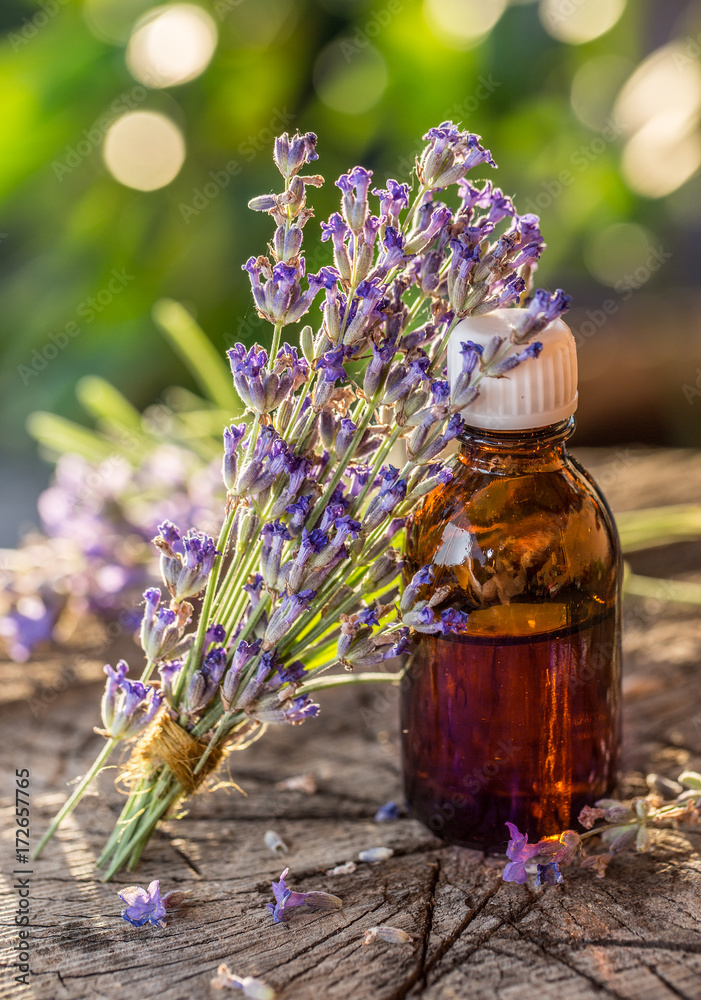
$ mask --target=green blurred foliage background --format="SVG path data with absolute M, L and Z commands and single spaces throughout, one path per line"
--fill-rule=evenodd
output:
M 0 161 L 1 352 L 2 450 L 6 471 L 36 451 L 24 428 L 27 415 L 39 408 L 83 420 L 73 392 L 78 378 L 94 372 L 111 380 L 139 408 L 152 402 L 171 384 L 193 385 L 183 366 L 159 336 L 150 315 L 153 302 L 164 295 L 185 301 L 220 351 L 238 338 L 249 343 L 262 335 L 240 264 L 265 250 L 271 220 L 246 210 L 248 198 L 277 187 L 270 154 L 275 131 L 313 130 L 319 135 L 317 167 L 328 183 L 310 196 L 317 213 L 306 229 L 307 244 L 339 200 L 332 180 L 358 162 L 372 168 L 379 183 L 388 175 L 406 181 L 425 129 L 449 117 L 481 134 L 500 166 L 494 182 L 516 197 L 520 210 L 538 211 L 549 247 L 537 277 L 540 285 L 565 287 L 576 299 L 571 321 L 580 342 L 581 396 L 578 443 L 622 445 L 629 442 L 701 446 L 701 342 L 698 249 L 701 212 L 698 148 L 701 3 L 691 0 L 558 0 L 554 3 L 482 0 L 496 23 L 476 39 L 466 38 L 478 0 L 201 0 L 219 34 L 216 51 L 206 71 L 183 85 L 146 89 L 131 75 L 124 53 L 133 26 L 154 5 L 144 0 L 4 0 L 0 10 L 0 87 L 2 146 Z M 160 112 L 173 121 L 184 137 L 187 157 L 174 180 L 156 191 L 138 191 L 114 180 L 103 160 L 103 139 L 111 123 L 133 110 Z M 626 80 L 660 48 L 669 53 L 665 103 L 643 88 L 632 99 L 633 121 L 621 123 L 615 102 Z M 610 30 L 578 45 L 555 36 L 589 11 L 595 21 L 602 3 L 625 9 Z M 652 101 L 657 163 L 638 167 L 632 139 Z M 689 177 L 667 192 L 655 172 L 677 169 L 684 156 Z M 639 278 L 616 289 L 617 268 Z M 681 100 L 687 119 L 674 124 Z

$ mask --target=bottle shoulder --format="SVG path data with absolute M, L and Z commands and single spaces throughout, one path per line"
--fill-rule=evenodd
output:
M 618 596 L 620 552 L 615 525 L 608 506 L 591 476 L 576 462 L 568 457 L 566 461 L 542 471 L 485 472 L 458 462 L 452 482 L 428 495 L 413 521 L 408 534 L 407 557 L 412 571 L 426 564 L 434 565 L 436 586 L 450 585 L 454 597 L 467 610 L 516 603 L 534 604 L 557 603 L 570 606 L 592 604 L 591 610 L 613 606 Z

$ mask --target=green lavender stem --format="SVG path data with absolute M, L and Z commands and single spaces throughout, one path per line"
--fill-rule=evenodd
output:
M 46 845 L 63 821 L 75 808 L 85 793 L 88 787 L 104 765 L 120 740 L 108 739 L 97 758 L 58 813 L 32 853 L 32 858 L 38 858 Z

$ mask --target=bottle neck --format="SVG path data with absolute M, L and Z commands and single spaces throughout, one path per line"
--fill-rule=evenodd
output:
M 474 469 L 497 474 L 514 474 L 552 470 L 563 466 L 569 459 L 565 441 L 574 433 L 575 425 L 574 416 L 546 427 L 513 431 L 496 431 L 467 426 L 460 438 L 461 445 L 459 460 Z

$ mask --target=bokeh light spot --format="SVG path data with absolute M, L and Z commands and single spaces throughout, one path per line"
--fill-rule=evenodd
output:
M 103 147 L 103 159 L 112 176 L 123 185 L 142 191 L 152 191 L 169 184 L 177 175 L 185 159 L 185 143 L 180 130 L 170 119 L 161 114 L 148 111 L 138 111 L 126 114 L 117 120 L 108 130 Z
M 341 38 L 331 43 L 320 54 L 315 64 L 313 78 L 316 91 L 322 102 L 335 111 L 352 115 L 361 114 L 371 109 L 379 101 L 387 86 L 388 76 L 386 63 L 380 52 L 369 43 L 359 51 L 351 39 Z
M 570 98 L 572 108 L 579 119 L 588 127 L 599 131 L 603 129 L 611 116 L 615 99 L 621 85 L 634 66 L 631 60 L 619 55 L 607 54 L 587 60 L 576 72 L 572 81 Z M 623 119 L 624 123 L 628 125 L 627 119 Z
M 470 48 L 482 40 L 497 23 L 507 6 L 507 0 L 424 0 L 424 15 L 433 32 L 448 46 L 459 50 Z
M 655 51 L 639 65 L 623 86 L 615 103 L 615 112 L 626 124 L 629 131 L 638 129 L 660 113 L 672 112 L 680 122 L 687 121 L 698 115 L 701 108 L 701 67 L 693 60 L 682 61 L 684 54 L 684 46 L 677 43 L 665 46 Z
M 218 37 L 217 28 L 212 18 L 203 8 L 187 3 L 179 3 L 152 9 L 136 24 L 128 45 L 126 57 L 129 70 L 136 79 L 151 87 L 160 88 L 183 84 L 197 77 L 206 69 L 216 48 Z
M 626 6 L 626 0 L 540 0 L 539 11 L 541 22 L 548 33 L 559 41 L 571 44 L 583 44 L 600 36 L 612 28 L 620 18 Z
M 701 165 L 701 136 L 697 131 L 689 131 L 688 118 L 677 116 L 670 112 L 664 112 L 654 117 L 631 137 L 624 150 L 622 160 L 622 174 L 627 183 L 634 191 L 651 198 L 660 198 L 674 191 L 695 174 Z
M 585 248 L 585 261 L 590 272 L 599 282 L 607 286 L 614 287 L 625 278 L 645 266 L 645 262 L 655 241 L 653 234 L 642 226 L 626 222 L 622 222 L 607 226 L 594 234 Z

